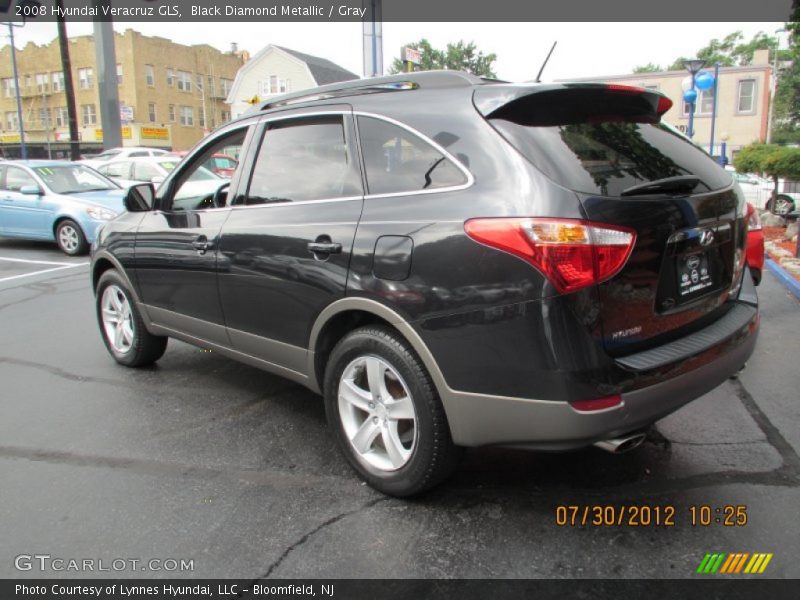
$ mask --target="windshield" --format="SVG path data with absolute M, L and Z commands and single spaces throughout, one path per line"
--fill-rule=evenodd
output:
M 117 185 L 103 176 L 84 166 L 75 164 L 62 165 L 33 168 L 34 172 L 40 177 L 51 191 L 60 194 L 69 194 L 82 192 L 120 189 Z

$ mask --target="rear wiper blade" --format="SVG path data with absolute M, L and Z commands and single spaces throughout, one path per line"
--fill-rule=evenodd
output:
M 668 177 L 629 187 L 622 191 L 620 195 L 625 196 L 656 194 L 666 192 L 691 191 L 700 181 L 699 177 L 692 175 L 683 175 L 679 176 Z

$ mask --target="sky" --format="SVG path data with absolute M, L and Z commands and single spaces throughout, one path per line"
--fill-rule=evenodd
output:
M 553 42 L 558 40 L 558 45 L 543 75 L 542 81 L 630 73 L 635 66 L 650 62 L 664 66 L 679 56 L 691 56 L 713 38 L 721 38 L 734 31 L 741 30 L 747 40 L 760 30 L 772 34 L 784 24 L 775 22 L 755 23 L 722 23 L 383 23 L 384 60 L 387 70 L 392 58 L 399 56 L 401 45 L 427 37 L 436 48 L 460 40 L 475 42 L 484 53 L 494 52 L 498 57 L 494 67 L 498 77 L 512 81 L 533 80 Z M 145 23 L 115 23 L 115 30 L 134 29 L 146 35 L 162 36 L 184 44 L 207 43 L 222 50 L 229 50 L 232 42 L 253 54 L 266 44 L 271 43 L 327 58 L 353 72 L 362 74 L 362 29 L 360 23 L 220 23 L 210 27 L 199 27 L 195 24 L 149 22 Z M 32 22 L 14 31 L 18 48 L 30 41 L 40 44 L 50 42 L 57 34 L 55 23 Z M 91 34 L 92 23 L 68 23 L 68 35 Z M 787 41 L 782 33 L 784 48 Z

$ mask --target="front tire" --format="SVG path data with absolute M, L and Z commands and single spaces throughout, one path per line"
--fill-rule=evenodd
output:
M 55 234 L 57 245 L 61 251 L 70 256 L 75 256 L 85 254 L 88 250 L 88 243 L 82 230 L 78 224 L 68 218 L 58 223 Z
M 392 496 L 407 497 L 430 489 L 448 477 L 457 466 L 462 450 L 453 444 L 443 407 L 429 376 L 418 357 L 398 334 L 387 327 L 369 326 L 354 330 L 339 342 L 332 352 L 326 368 L 324 390 L 327 419 L 341 449 L 356 472 L 375 489 Z
M 96 311 L 102 337 L 108 351 L 117 362 L 128 367 L 139 367 L 148 366 L 160 359 L 166 349 L 168 338 L 154 335 L 148 332 L 126 283 L 116 270 L 110 269 L 101 275 L 96 290 Z

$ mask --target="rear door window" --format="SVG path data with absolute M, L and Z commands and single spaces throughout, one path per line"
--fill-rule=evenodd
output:
M 404 193 L 444 188 L 462 185 L 467 182 L 466 175 L 450 160 L 441 152 L 426 141 L 398 126 L 383 120 L 370 117 L 358 116 L 358 126 L 370 194 Z
M 353 154 L 348 148 L 342 116 L 295 120 L 270 124 L 263 137 L 255 162 L 246 201 L 247 204 L 260 204 L 331 199 L 360 195 L 362 191 L 359 172 L 352 158 Z

